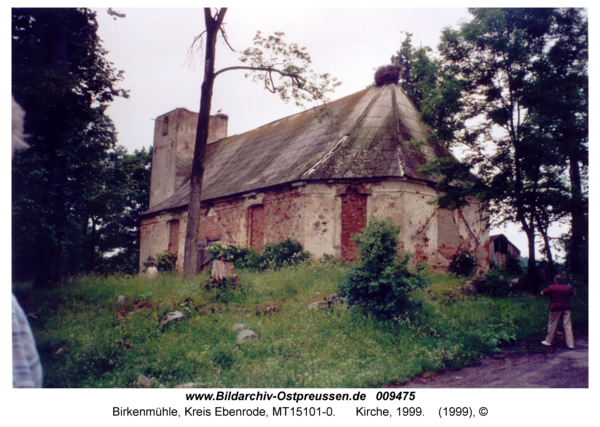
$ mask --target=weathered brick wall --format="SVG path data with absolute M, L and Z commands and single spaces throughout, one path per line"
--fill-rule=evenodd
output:
M 480 263 L 480 269 L 487 270 L 489 263 L 489 227 L 488 214 L 482 211 L 479 203 L 472 201 L 469 205 L 460 210 L 461 220 L 459 224 L 459 231 L 465 240 L 469 240 L 469 250 L 475 254 Z
M 278 191 L 271 191 L 265 192 L 265 198 L 263 199 L 264 213 L 264 231 L 266 243 L 275 243 L 286 237 L 291 237 L 303 243 L 304 235 L 298 231 L 301 218 L 296 217 L 295 212 L 301 212 L 300 215 L 305 210 L 306 202 L 302 189 L 294 188 L 288 188 Z
M 255 205 L 250 207 L 248 215 L 249 219 L 250 237 L 249 246 L 257 249 L 258 250 L 262 250 L 265 242 L 265 230 L 266 226 L 265 221 L 264 205 Z
M 205 218 L 201 223 L 199 237 L 212 239 L 220 236 L 222 242 L 261 247 L 266 243 L 276 242 L 287 236 L 296 238 L 300 237 L 298 221 L 295 214 L 299 208 L 297 204 L 301 193 L 297 190 L 284 187 L 276 190 L 271 190 L 260 193 L 257 200 L 256 195 L 226 199 L 212 203 L 210 210 L 212 216 Z M 204 209 L 202 215 L 207 215 Z
M 207 238 L 211 240 L 218 238 L 223 242 L 239 244 L 246 241 L 245 231 L 246 213 L 244 207 L 244 202 L 243 198 L 230 198 L 212 203 L 209 210 L 203 209 L 201 214 L 204 218 L 201 222 L 199 233 L 199 238 Z
M 220 240 L 222 241 L 223 237 L 223 230 L 217 220 L 217 216 L 206 217 L 201 223 L 198 235 L 200 239 L 207 238 L 209 241 Z
M 352 238 L 355 234 L 359 233 L 366 226 L 367 220 L 367 194 L 360 194 L 355 188 L 349 188 L 345 194 L 341 196 L 342 200 L 341 221 L 341 235 L 342 257 L 345 260 L 350 261 L 357 256 L 357 247 Z
M 459 234 L 458 225 L 460 218 L 452 211 L 445 209 L 438 209 L 436 213 L 437 218 L 438 238 L 438 245 L 437 252 L 446 260 L 450 261 L 455 254 L 463 251 L 464 250 L 468 250 L 469 246 L 468 241 L 465 241 Z
M 410 181 L 385 181 L 371 185 L 373 194 L 370 201 L 369 213 L 392 220 L 401 227 L 400 236 L 402 251 L 413 253 L 413 262 L 431 262 L 431 256 L 436 252 L 437 242 L 437 221 L 434 207 L 427 203 L 436 195 L 435 190 L 423 184 Z
M 161 236 L 166 229 L 166 224 L 158 217 L 154 217 L 152 218 L 141 220 L 140 231 L 140 258 L 139 263 L 141 272 L 144 268 L 143 263 L 147 260 L 148 256 L 155 254 L 154 249 L 157 247 L 166 246 L 167 242 L 162 242 Z
M 155 206 L 170 197 L 181 185 L 187 174 L 179 170 L 178 165 L 182 163 L 191 164 L 198 113 L 179 108 L 156 118 L 154 133 L 150 196 L 149 207 Z M 165 134 L 165 121 L 168 121 L 166 128 Z
M 415 262 L 427 262 L 435 268 L 446 268 L 451 258 L 457 251 L 468 249 L 475 253 L 483 266 L 487 264 L 487 224 L 476 203 L 456 212 L 438 210 L 427 202 L 437 195 L 434 190 L 422 184 L 406 181 L 384 181 L 376 183 L 367 183 L 352 185 L 337 183 L 308 183 L 291 186 L 286 186 L 216 201 L 203 210 L 199 238 L 219 239 L 223 242 L 260 247 L 266 243 L 276 242 L 285 237 L 293 237 L 317 259 L 326 252 L 350 260 L 356 253 L 351 237 L 366 225 L 368 215 L 372 214 L 391 219 L 401 226 L 402 249 L 413 253 Z M 168 221 L 180 220 L 178 269 L 182 266 L 186 221 L 186 211 L 156 216 L 142 222 L 141 260 L 145 260 L 148 255 L 165 251 L 168 246 Z

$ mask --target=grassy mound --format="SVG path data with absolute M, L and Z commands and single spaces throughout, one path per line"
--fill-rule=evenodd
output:
M 460 282 L 445 276 L 434 276 L 429 287 L 418 291 L 414 296 L 420 301 L 420 311 L 409 317 L 381 321 L 341 304 L 319 310 L 308 310 L 308 303 L 325 299 L 337 292 L 347 267 L 332 265 L 308 264 L 260 273 L 239 270 L 241 289 L 225 291 L 205 288 L 206 276 L 199 276 L 194 282 L 183 282 L 179 276 L 164 274 L 152 281 L 142 277 L 79 277 L 53 290 L 33 291 L 25 285 L 15 286 L 13 290 L 27 313 L 35 313 L 36 319 L 30 319 L 44 367 L 44 387 L 135 387 L 138 375 L 145 375 L 168 387 L 190 382 L 202 383 L 208 387 L 288 388 L 293 387 L 374 387 L 403 382 L 418 374 L 458 368 L 473 363 L 512 340 L 545 334 L 548 301 L 539 295 L 533 299 L 517 296 L 498 298 L 464 296 L 458 289 Z M 259 340 L 238 345 L 232 326 L 242 322 L 258 334 Z M 187 319 L 164 328 L 158 327 L 165 314 L 175 310 L 183 312 Z M 573 311 L 574 323 L 588 321 L 584 298 L 579 299 Z M 128 297 L 122 305 L 116 302 L 120 294 Z

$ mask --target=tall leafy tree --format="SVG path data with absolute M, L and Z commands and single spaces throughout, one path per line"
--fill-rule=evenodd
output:
M 89 222 L 89 244 L 88 259 L 92 260 L 94 264 L 88 266 L 88 270 L 106 273 L 119 272 L 130 274 L 136 273 L 139 268 L 139 250 L 140 244 L 139 215 L 148 209 L 149 201 L 150 173 L 152 154 L 152 148 L 139 150 L 135 150 L 133 154 L 128 154 L 125 148 L 118 145 L 115 150 L 111 151 L 103 165 L 102 176 L 98 190 L 88 208 Z
M 562 9 L 556 16 L 556 22 L 552 39 L 553 43 L 549 49 L 542 77 L 538 83 L 541 88 L 537 93 L 544 97 L 536 104 L 540 106 L 538 116 L 543 117 L 547 124 L 548 133 L 551 138 L 558 141 L 557 150 L 562 157 L 563 164 L 568 170 L 568 185 L 565 191 L 568 196 L 562 211 L 570 216 L 571 227 L 569 251 L 567 253 L 567 265 L 571 273 L 578 275 L 587 275 L 588 210 L 587 191 L 588 147 L 588 33 L 587 20 L 580 9 Z
M 280 33 L 264 38 L 259 31 L 254 40 L 254 47 L 242 51 L 240 59 L 243 65 L 228 67 L 215 71 L 216 45 L 218 35 L 221 34 L 230 47 L 224 27 L 224 17 L 228 9 L 224 8 L 212 10 L 205 7 L 204 12 L 206 29 L 197 37 L 192 46 L 199 41 L 205 42 L 204 61 L 204 75 L 201 91 L 200 109 L 197 127 L 190 188 L 183 269 L 184 278 L 193 277 L 197 272 L 198 246 L 202 186 L 204 171 L 204 160 L 208 136 L 208 128 L 214 83 L 217 76 L 225 72 L 235 70 L 244 70 L 256 82 L 261 82 L 268 91 L 278 94 L 285 103 L 292 99 L 300 107 L 307 101 L 325 102 L 327 93 L 339 84 L 327 74 L 317 74 L 310 69 L 311 57 L 304 49 L 295 44 L 287 44 L 283 38 L 284 34 Z
M 458 207 L 465 203 L 466 197 L 475 195 L 487 202 L 494 225 L 506 222 L 518 223 L 527 236 L 529 244 L 528 274 L 532 285 L 536 275 L 535 252 L 536 230 L 547 237 L 548 223 L 558 218 L 577 192 L 575 180 L 568 178 L 567 168 L 572 164 L 577 173 L 587 160 L 587 22 L 580 11 L 569 9 L 533 9 L 470 9 L 472 20 L 461 25 L 459 30 L 444 29 L 440 43 L 441 71 L 438 84 L 422 102 L 422 117 L 436 132 L 434 136 L 450 146 L 460 147 L 463 155 L 460 163 L 444 159 L 429 165 L 424 171 L 441 175 L 444 194 L 439 200 L 441 206 Z M 478 178 L 465 181 L 456 179 L 455 172 L 466 168 Z M 554 209 L 553 216 L 542 217 L 539 211 Z M 568 209 L 573 221 L 576 215 L 575 209 Z M 578 153 L 569 160 L 571 151 Z
M 28 142 L 31 148 L 16 156 L 13 165 L 13 264 L 15 275 L 22 277 L 35 276 L 37 284 L 44 285 L 59 281 L 62 274 L 70 272 L 71 267 L 67 261 L 68 251 L 77 251 L 77 244 L 69 239 L 88 225 L 77 221 L 77 213 L 88 170 L 96 168 L 103 154 L 114 147 L 116 141 L 114 127 L 104 113 L 108 103 L 118 96 L 127 96 L 127 92 L 117 87 L 123 76 L 121 71 L 116 71 L 106 59 L 106 53 L 97 34 L 97 23 L 95 13 L 87 9 L 33 9 L 13 8 L 12 13 L 12 92 L 15 99 L 26 111 L 26 132 L 30 135 Z
M 409 97 L 418 108 L 421 108 L 422 101 L 438 84 L 441 68 L 438 62 L 432 57 L 432 49 L 428 46 L 416 48 L 412 45 L 412 33 L 406 33 L 406 37 L 403 41 L 399 50 L 391 59 L 392 64 L 398 65 L 401 69 L 400 74 L 400 85 Z
M 391 57 L 391 62 L 401 68 L 400 79 L 400 84 L 416 107 L 421 110 L 421 116 L 423 121 L 431 126 L 435 131 L 432 139 L 444 141 L 452 141 L 455 129 L 460 129 L 462 125 L 457 116 L 462 107 L 461 97 L 462 87 L 459 83 L 443 65 L 443 61 L 433 55 L 433 50 L 428 46 L 416 48 L 412 45 L 412 33 L 407 33 L 398 52 Z

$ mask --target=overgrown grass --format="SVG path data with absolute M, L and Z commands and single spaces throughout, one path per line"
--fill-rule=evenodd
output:
M 415 295 L 421 304 L 420 312 L 387 321 L 376 321 L 342 305 L 318 311 L 308 310 L 307 305 L 337 292 L 344 273 L 344 267 L 313 264 L 260 273 L 238 271 L 243 289 L 226 292 L 204 289 L 205 275 L 186 283 L 179 276 L 165 274 L 154 280 L 143 277 L 78 277 L 56 289 L 34 292 L 25 285 L 15 286 L 14 291 L 26 311 L 36 313 L 37 319 L 31 319 L 44 369 L 44 387 L 134 387 L 139 374 L 155 378 L 167 387 L 189 382 L 202 383 L 208 387 L 351 387 L 375 387 L 405 381 L 418 374 L 456 368 L 475 363 L 501 346 L 517 339 L 544 336 L 547 323 L 548 300 L 540 296 L 532 299 L 520 295 L 498 298 L 464 296 L 457 288 L 459 281 L 442 275 L 434 277 L 431 285 Z M 232 325 L 245 322 L 260 338 L 255 342 L 238 345 Z M 587 322 L 587 296 L 574 298 L 573 317 L 575 323 Z M 157 326 L 167 312 L 180 309 L 186 316 L 186 320 L 161 329 Z M 128 296 L 125 305 L 117 304 L 118 295 Z M 265 307 L 274 308 L 274 312 L 265 313 Z

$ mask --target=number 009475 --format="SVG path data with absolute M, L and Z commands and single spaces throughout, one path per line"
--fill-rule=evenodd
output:
M 408 392 L 410 391 L 401 391 L 397 392 L 393 391 L 381 391 L 376 394 L 376 400 L 404 400 L 402 401 L 409 400 L 415 400 L 415 391 Z

